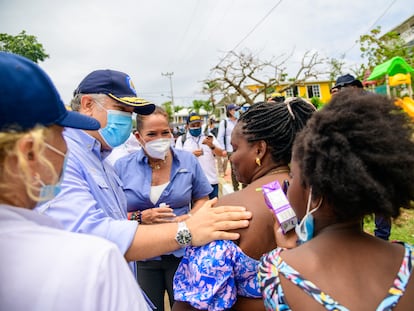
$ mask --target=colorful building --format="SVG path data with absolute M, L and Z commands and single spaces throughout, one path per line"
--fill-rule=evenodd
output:
M 314 97 L 318 98 L 323 104 L 327 103 L 331 99 L 330 90 L 332 86 L 332 82 L 328 80 L 324 80 L 320 81 L 309 81 L 301 82 L 292 87 L 286 88 L 291 84 L 288 82 L 282 82 L 275 87 L 275 91 L 280 93 L 286 97 L 301 97 L 306 98 L 310 100 Z M 252 93 L 257 93 L 262 87 L 258 85 L 248 85 L 244 87 Z M 261 95 L 256 98 L 255 102 L 256 101 L 263 101 L 265 96 Z

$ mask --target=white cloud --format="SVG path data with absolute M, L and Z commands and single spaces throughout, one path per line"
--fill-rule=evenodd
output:
M 91 0 L 87 1 L 41 0 L 34 1 L 16 0 L 10 1 L 0 0 L 0 11 L 1 31 L 14 35 L 25 29 L 28 34 L 35 35 L 44 46 L 51 58 L 40 64 L 51 76 L 66 103 L 70 100 L 72 92 L 84 76 L 94 69 L 107 68 L 120 70 L 130 74 L 138 91 L 142 96 L 161 104 L 169 98 L 169 80 L 160 73 L 174 72 L 173 80 L 174 94 L 177 104 L 182 105 L 191 103 L 193 99 L 202 98 L 200 82 L 208 76 L 210 68 L 216 65 L 225 52 L 235 47 L 279 1 L 272 0 L 153 0 L 149 1 L 127 0 Z M 338 57 L 347 51 L 346 58 L 350 64 L 360 61 L 358 47 L 354 44 L 361 34 L 367 31 L 389 6 L 389 10 L 376 23 L 384 30 L 389 30 L 413 14 L 412 0 L 357 0 L 339 1 L 317 0 L 284 0 L 260 26 L 237 49 L 251 49 L 265 59 L 295 50 L 289 67 L 294 68 L 306 50 L 316 50 L 326 57 Z

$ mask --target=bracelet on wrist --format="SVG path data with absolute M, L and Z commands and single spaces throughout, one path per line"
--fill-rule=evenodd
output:
M 136 212 L 131 212 L 127 214 L 127 218 L 128 220 L 137 221 L 140 225 L 142 222 L 142 216 L 141 211 L 134 211 Z

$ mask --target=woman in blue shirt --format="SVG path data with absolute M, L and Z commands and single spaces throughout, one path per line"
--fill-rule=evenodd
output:
M 208 195 L 212 190 L 211 186 L 204 174 L 195 156 L 188 152 L 171 148 L 171 133 L 167 114 L 161 107 L 157 107 L 151 115 L 137 115 L 137 127 L 136 138 L 144 148 L 118 160 L 114 166 L 123 184 L 123 188 L 127 198 L 127 207 L 129 214 L 129 218 L 144 224 L 149 224 L 182 221 L 189 217 L 190 209 L 196 210 L 208 200 Z M 164 310 L 164 294 L 167 289 L 171 306 L 173 302 L 172 279 L 184 252 L 183 248 L 174 252 L 137 263 L 137 274 L 138 282 L 155 305 L 158 310 Z

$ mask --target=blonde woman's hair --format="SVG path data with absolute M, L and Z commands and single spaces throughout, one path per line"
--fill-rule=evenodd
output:
M 33 172 L 30 170 L 28 161 L 26 156 L 18 147 L 19 141 L 24 138 L 28 138 L 32 140 L 33 144 L 33 150 L 34 156 L 38 159 L 40 166 L 50 171 L 53 176 L 54 183 L 55 181 L 56 183 L 59 177 L 52 164 L 44 155 L 45 143 L 45 138 L 50 130 L 50 128 L 39 126 L 31 130 L 24 132 L 10 131 L 4 132 L 0 132 L 0 197 L 12 197 L 15 186 L 11 184 L 6 180 L 6 176 L 12 176 L 16 177 L 22 181 L 25 187 L 27 195 L 34 201 L 38 201 L 39 199 L 38 193 L 39 189 L 39 185 L 35 176 L 37 172 Z M 13 171 L 7 164 L 9 159 L 14 156 L 17 158 L 18 166 L 19 170 Z

